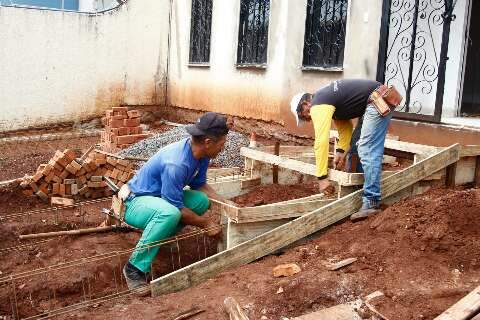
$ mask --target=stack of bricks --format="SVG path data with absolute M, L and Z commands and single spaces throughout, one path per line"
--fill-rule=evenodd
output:
M 103 151 L 114 153 L 150 136 L 150 134 L 143 133 L 142 128 L 140 125 L 140 119 L 141 113 L 137 110 L 131 110 L 129 111 L 127 107 L 113 107 L 112 109 L 106 111 L 106 117 L 102 119 L 105 129 L 101 136 L 102 142 L 101 142 Z
M 46 202 L 53 197 L 59 197 L 77 200 L 84 199 L 94 199 L 113 195 L 112 191 L 106 184 L 103 177 L 109 177 L 119 188 L 134 176 L 134 172 L 133 163 L 127 160 L 117 159 L 95 151 L 90 153 L 85 159 L 77 158 L 73 150 L 67 149 L 62 152 L 58 150 L 52 159 L 46 164 L 41 164 L 34 175 L 25 177 L 20 185 L 23 189 L 23 193 L 29 196 L 35 195 Z

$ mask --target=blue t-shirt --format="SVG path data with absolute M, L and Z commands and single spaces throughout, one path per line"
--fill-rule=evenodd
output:
M 148 160 L 135 176 L 128 182 L 131 191 L 137 196 L 142 196 L 147 195 L 160 197 L 180 209 L 184 207 L 183 200 L 183 188 L 188 185 L 193 189 L 197 189 L 203 186 L 206 182 L 206 175 L 210 159 L 205 157 L 198 160 L 194 158 L 191 149 L 190 138 L 187 138 L 167 146 L 159 150 L 152 158 Z

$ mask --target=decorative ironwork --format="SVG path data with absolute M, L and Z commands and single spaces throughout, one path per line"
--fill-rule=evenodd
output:
M 240 19 L 237 54 L 237 64 L 265 64 L 267 60 L 268 33 L 270 6 L 270 0 L 241 0 L 240 9 Z
M 303 66 L 320 67 L 324 68 L 343 67 L 345 40 L 345 33 L 347 17 L 348 0 L 308 0 L 307 7 L 307 14 L 305 28 L 303 60 Z
M 452 13 L 446 11 L 446 1 L 450 9 L 452 1 L 440 0 L 392 0 L 390 5 L 389 18 L 389 31 L 385 68 L 385 83 L 395 85 L 403 94 L 405 98 L 401 107 L 397 110 L 409 113 L 426 114 L 432 114 L 436 110 L 438 83 L 441 68 L 445 67 L 441 57 L 442 51 L 445 50 L 443 41 L 445 30 L 444 26 L 445 18 Z M 440 89 L 443 90 L 443 82 Z
M 210 42 L 211 32 L 212 10 L 212 0 L 192 0 L 191 20 L 190 41 L 189 63 L 208 63 L 210 56 Z

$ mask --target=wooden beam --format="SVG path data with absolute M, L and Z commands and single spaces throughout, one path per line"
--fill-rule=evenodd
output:
M 237 216 L 235 220 L 236 223 L 243 223 L 259 221 L 264 221 L 288 218 L 295 218 L 331 203 L 337 199 L 319 199 L 315 200 L 302 202 L 284 203 L 282 202 L 271 205 L 267 205 L 255 207 L 244 207 L 238 208 Z
M 443 313 L 433 320 L 465 320 L 469 319 L 473 316 L 480 312 L 480 286 L 479 286 L 463 298 L 448 309 Z
M 315 210 L 244 243 L 161 277 L 151 281 L 152 296 L 156 296 L 181 290 L 198 284 L 225 270 L 243 265 L 251 262 L 286 246 L 315 232 L 327 227 L 351 215 L 361 207 L 363 190 L 359 190 L 319 209 Z M 434 155 L 387 178 L 382 181 L 382 197 L 388 197 L 451 164 L 458 161 L 460 149 L 458 143 Z
M 229 316 L 229 320 L 249 320 L 248 316 L 245 313 L 234 298 L 230 297 L 227 297 L 224 301 L 224 306 L 226 311 Z
M 479 156 L 480 154 L 480 145 L 467 145 L 461 147 L 460 156 L 460 157 L 475 156 Z
M 474 184 L 476 187 L 480 186 L 480 156 L 477 156 L 476 159 L 475 175 L 474 180 Z
M 457 163 L 454 163 L 447 166 L 446 171 L 446 186 L 449 188 L 454 188 L 455 186 L 455 179 L 456 175 Z
M 254 238 L 278 227 L 292 220 L 293 218 L 289 219 L 284 219 L 264 221 L 260 221 L 248 223 L 235 223 L 229 218 L 228 223 L 226 239 L 227 250 Z
M 273 184 L 278 184 L 278 167 L 277 165 L 273 165 L 272 172 L 273 180 Z M 274 151 L 274 155 L 277 155 L 278 157 L 280 150 L 280 142 L 278 141 L 275 142 Z
M 303 174 L 314 176 L 316 175 L 316 169 L 315 165 L 296 160 L 274 155 L 257 150 L 244 147 L 242 147 L 240 151 L 241 155 L 247 158 L 278 166 L 287 169 L 299 172 Z M 333 169 L 329 169 L 328 173 L 329 179 L 338 183 L 338 184 L 346 186 L 359 185 L 363 184 L 363 173 L 349 173 Z M 392 172 L 387 171 L 382 173 L 382 178 L 392 174 Z

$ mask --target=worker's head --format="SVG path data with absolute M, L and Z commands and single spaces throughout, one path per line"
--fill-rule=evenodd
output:
M 311 121 L 310 112 L 312 97 L 313 96 L 309 93 L 302 92 L 295 95 L 292 99 L 290 105 L 292 114 L 294 115 L 297 122 L 297 126 L 301 126 L 305 121 Z
M 204 156 L 211 158 L 216 157 L 223 149 L 230 126 L 227 122 L 226 117 L 213 112 L 208 112 L 199 118 L 195 124 L 187 126 L 186 130 L 192 137 L 192 142 L 201 153 Z

